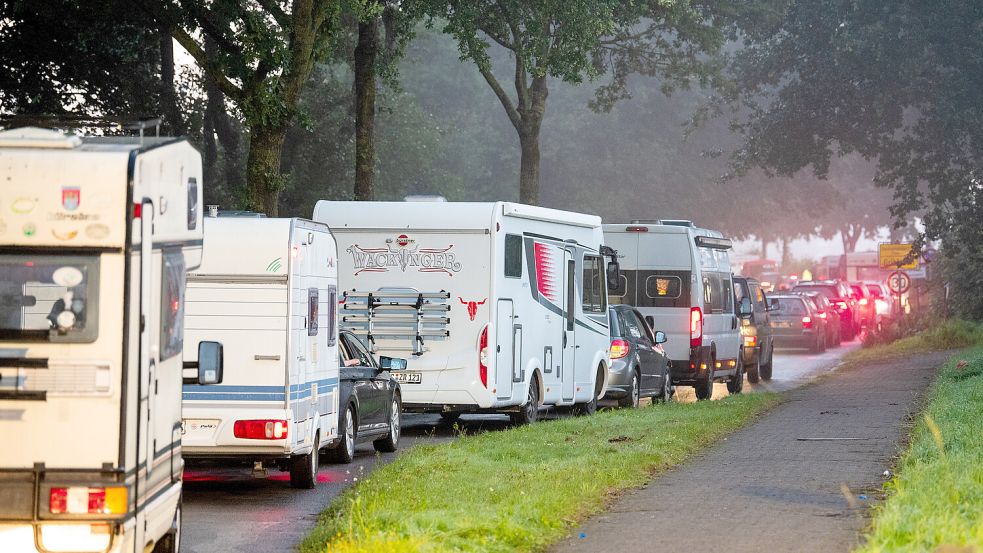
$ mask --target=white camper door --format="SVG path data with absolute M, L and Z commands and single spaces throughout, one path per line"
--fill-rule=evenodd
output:
M 140 418 L 140 433 L 143 437 L 144 454 L 146 465 L 146 480 L 149 481 L 153 467 L 155 442 L 153 418 L 156 410 L 154 387 L 154 381 L 156 377 L 156 360 L 151 348 L 154 325 L 152 298 L 155 286 L 159 287 L 159 279 L 154 278 L 153 231 L 154 205 L 149 201 L 144 201 L 141 210 L 140 285 L 140 401 L 145 407 L 145 412 Z
M 576 339 L 575 319 L 576 309 L 576 266 L 571 254 L 568 250 L 564 250 L 563 263 L 565 270 L 563 277 L 563 308 L 564 322 L 562 326 L 563 332 L 562 339 L 561 372 L 560 376 L 563 401 L 573 401 L 575 391 L 575 361 Z
M 496 323 L 495 327 L 497 339 L 495 361 L 497 397 L 501 399 L 507 399 L 511 397 L 516 374 L 515 333 L 513 326 L 513 302 L 509 299 L 499 299 L 496 305 Z

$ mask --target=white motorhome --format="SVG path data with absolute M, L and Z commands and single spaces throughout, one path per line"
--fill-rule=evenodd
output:
M 201 266 L 189 274 L 185 323 L 188 340 L 212 340 L 224 343 L 227 367 L 222 385 L 184 387 L 183 450 L 187 458 L 226 458 L 252 461 L 258 472 L 265 473 L 264 462 L 289 470 L 291 486 L 309 488 L 315 486 L 319 449 L 333 445 L 338 439 L 339 371 L 337 344 L 337 251 L 328 226 L 301 219 L 246 217 L 206 217 L 204 221 L 204 250 Z
M 341 324 L 359 335 L 376 350 L 394 357 L 408 357 L 408 369 L 395 374 L 402 385 L 404 410 L 442 413 L 448 419 L 467 412 L 508 412 L 516 422 L 533 422 L 541 405 L 568 406 L 591 412 L 607 387 L 609 339 L 605 259 L 601 252 L 603 238 L 599 217 L 513 203 L 409 202 L 321 202 L 316 205 L 313 218 L 330 226 L 339 246 L 339 281 L 344 303 L 340 311 Z
M 178 546 L 182 473 L 181 420 L 183 321 L 186 270 L 199 266 L 202 242 L 201 189 L 202 168 L 199 153 L 184 139 L 80 138 L 48 130 L 27 128 L 0 132 L 0 437 L 0 547 L 4 552 L 43 551 L 173 552 Z M 221 345 L 213 343 L 189 344 L 199 347 L 199 382 L 221 381 Z
M 668 340 L 664 347 L 672 363 L 671 372 L 674 383 L 694 386 L 698 399 L 710 399 L 714 381 L 725 381 L 733 394 L 742 390 L 744 373 L 740 357 L 740 322 L 735 308 L 732 272 L 728 251 L 733 245 L 720 232 L 698 228 L 690 221 L 639 221 L 628 224 L 604 224 L 605 243 L 617 251 L 622 271 L 620 286 L 610 288 L 610 303 L 626 304 L 637 308 L 654 330 L 665 332 Z

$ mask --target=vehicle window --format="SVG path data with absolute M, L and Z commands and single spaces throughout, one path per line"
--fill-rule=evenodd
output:
M 653 275 L 647 277 L 645 282 L 646 296 L 650 299 L 675 299 L 680 297 L 682 286 L 681 280 L 678 276 L 664 275 Z
M 168 249 L 163 252 L 163 270 L 161 302 L 160 349 L 160 359 L 167 359 L 182 352 L 183 347 L 184 298 L 186 279 L 186 271 L 183 253 L 177 249 Z
M 735 300 L 739 305 L 742 298 L 750 295 L 745 289 L 749 286 L 747 282 L 738 281 L 734 281 L 733 289 L 734 289 Z
M 609 289 L 608 294 L 609 303 L 614 304 L 621 304 L 634 306 L 636 302 L 635 294 L 637 271 L 622 269 L 620 274 L 621 284 L 617 289 Z
M 767 309 L 767 302 L 764 293 L 758 285 L 753 285 L 753 298 L 754 308 L 755 312 L 765 312 Z
M 839 295 L 838 287 L 831 285 L 807 285 L 803 286 L 797 286 L 793 288 L 793 291 L 798 292 L 803 291 L 807 292 L 812 291 L 818 292 L 824 295 L 831 301 L 838 297 L 847 297 Z
M 327 287 L 328 302 L 327 305 L 328 309 L 327 320 L 328 325 L 327 332 L 327 345 L 330 347 L 336 345 L 337 327 L 337 317 L 338 299 L 337 288 L 334 284 Z
M 705 311 L 717 313 L 733 312 L 734 298 L 734 288 L 731 282 L 731 278 L 729 274 L 719 273 L 706 273 L 703 278 L 704 288 Z
M 654 343 L 655 341 L 654 333 L 649 326 L 645 321 L 643 316 L 637 311 L 632 311 L 632 315 L 637 322 L 638 326 L 642 332 L 643 336 L 647 338 L 650 342 Z
M 632 307 L 690 307 L 690 283 L 691 275 L 689 271 L 646 270 L 637 272 L 638 283 L 641 288 L 637 295 L 637 303 Z
M 317 288 L 308 288 L 308 317 L 307 332 L 308 336 L 317 336 L 319 325 L 318 321 L 319 311 L 319 296 Z
M 603 274 L 600 257 L 592 255 L 585 255 L 583 269 L 583 291 L 582 295 L 583 311 L 586 313 L 603 313 L 606 309 L 606 294 L 604 289 Z
M 520 278 L 522 271 L 522 253 L 523 249 L 521 235 L 506 234 L 505 239 L 505 261 L 504 276 L 510 278 Z
M 349 359 L 355 358 L 359 361 L 358 365 L 364 367 L 375 367 L 372 357 L 368 352 L 360 341 L 348 334 L 344 334 L 341 339 L 346 343 L 349 355 Z
M 620 330 L 619 317 L 617 311 L 613 310 L 609 310 L 609 324 L 610 332 L 612 336 L 618 336 Z
M 62 342 L 92 342 L 97 338 L 98 320 L 99 261 L 97 256 L 46 256 L 0 255 L 0 340 L 20 340 Z
M 701 267 L 706 270 L 714 271 L 717 270 L 717 258 L 712 249 L 703 247 L 697 247 L 700 255 Z
M 629 337 L 637 340 L 642 338 L 643 334 L 642 330 L 632 312 L 624 312 L 623 315 L 626 326 L 626 330 L 625 334 Z
M 807 313 L 805 304 L 802 299 L 794 298 L 776 298 L 777 302 L 777 313 L 783 315 L 806 315 Z

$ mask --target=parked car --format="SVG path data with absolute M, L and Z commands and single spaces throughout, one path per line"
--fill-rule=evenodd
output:
M 853 340 L 860 330 L 860 320 L 857 311 L 857 302 L 848 286 L 841 281 L 835 280 L 827 280 L 825 281 L 804 281 L 793 287 L 792 291 L 805 291 L 810 290 L 817 291 L 823 294 L 835 308 L 840 317 L 841 329 L 841 334 L 844 340 Z
M 359 339 L 350 331 L 340 331 L 339 336 L 339 356 L 341 380 L 341 390 L 338 428 L 341 439 L 332 450 L 333 457 L 339 462 L 348 463 L 354 459 L 355 444 L 371 441 L 378 452 L 392 452 L 397 449 L 401 428 L 401 388 L 391 372 L 405 370 L 407 360 L 382 356 L 378 362 Z
M 664 332 L 653 332 L 639 312 L 630 306 L 622 305 L 610 306 L 608 311 L 611 336 L 609 382 L 607 390 L 603 399 L 617 399 L 621 407 L 637 407 L 641 397 L 650 397 L 662 401 L 669 401 L 674 393 L 674 387 L 670 379 L 668 358 L 662 346 L 666 341 Z
M 850 282 L 849 286 L 857 302 L 857 311 L 860 317 L 861 328 L 877 328 L 879 325 L 874 298 L 868 288 L 864 283 L 856 282 Z
M 785 295 L 772 295 L 770 299 L 771 305 L 775 307 L 771 314 L 774 339 L 777 347 L 788 347 L 807 348 L 815 354 L 825 350 L 825 321 L 819 317 L 817 312 L 811 301 L 799 294 L 787 294 Z
M 815 291 L 801 291 L 796 293 L 804 296 L 810 298 L 818 312 L 820 319 L 826 320 L 826 341 L 827 345 L 837 346 L 842 343 L 842 332 L 839 314 L 823 293 Z
M 770 380 L 772 376 L 774 345 L 769 308 L 763 284 L 755 279 L 737 276 L 734 280 L 735 296 L 741 318 L 741 334 L 742 338 L 741 355 L 748 381 L 756 384 L 760 379 Z

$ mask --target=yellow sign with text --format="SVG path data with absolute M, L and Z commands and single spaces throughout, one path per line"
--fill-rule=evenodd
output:
M 911 261 L 906 261 L 912 250 L 912 243 L 891 244 L 883 243 L 879 245 L 879 267 L 883 269 L 917 269 L 919 265 L 919 257 L 916 253 Z

